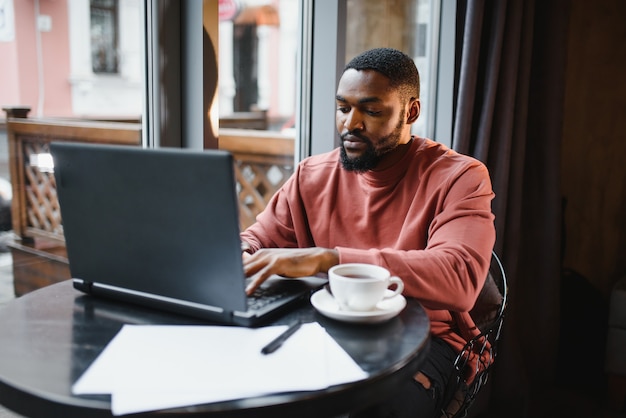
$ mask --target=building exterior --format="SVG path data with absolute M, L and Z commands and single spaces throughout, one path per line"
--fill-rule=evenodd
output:
M 4 64 L 0 67 L 0 104 L 31 106 L 31 116 L 46 117 L 92 117 L 137 118 L 141 115 L 143 91 L 143 64 L 141 0 L 98 0 L 89 2 L 84 0 L 3 0 L 0 4 L 0 55 Z M 113 67 L 95 66 L 91 58 L 107 37 L 115 47 L 113 53 L 116 63 Z

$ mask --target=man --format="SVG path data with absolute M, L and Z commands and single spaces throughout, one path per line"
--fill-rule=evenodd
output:
M 298 165 L 293 175 L 276 194 L 254 224 L 240 235 L 247 248 L 244 254 L 244 270 L 253 279 L 247 291 L 251 292 L 272 274 L 294 277 L 313 275 L 340 263 L 359 262 L 381 265 L 404 280 L 404 296 L 417 298 L 425 308 L 431 321 L 432 343 L 428 357 L 413 380 L 407 382 L 392 400 L 364 411 L 355 412 L 354 416 L 436 416 L 444 402 L 443 394 L 457 351 L 477 332 L 469 313 L 485 281 L 495 240 L 494 217 L 491 211 L 491 201 L 494 196 L 487 168 L 477 160 L 457 153 L 438 143 L 411 135 L 411 127 L 420 114 L 419 75 L 412 58 L 399 51 L 388 48 L 377 48 L 360 54 L 347 64 L 338 85 L 336 96 L 336 123 L 341 142 L 340 147 L 326 154 L 309 157 Z

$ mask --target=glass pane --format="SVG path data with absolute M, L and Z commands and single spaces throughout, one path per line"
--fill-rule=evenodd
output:
M 0 68 L 0 96 L 3 105 L 17 105 L 31 107 L 30 117 L 73 117 L 107 119 L 139 120 L 142 110 L 144 72 L 142 2 L 134 0 L 109 0 L 87 1 L 83 0 L 51 1 L 30 1 L 12 0 L 2 2 L 3 30 L 0 35 L 0 53 L 3 58 Z
M 433 108 L 433 103 L 428 103 L 431 86 L 435 82 L 431 66 L 433 54 L 433 41 L 432 32 L 435 26 L 438 0 L 398 0 L 390 1 L 368 0 L 347 0 L 346 39 L 346 62 L 359 53 L 368 49 L 379 47 L 391 47 L 401 50 L 414 58 L 421 77 L 421 89 L 420 96 L 422 104 L 421 116 L 413 126 L 414 135 L 426 136 L 429 114 L 429 109 Z
M 299 26 L 299 0 L 253 0 L 231 1 L 220 0 L 219 49 L 219 148 L 231 151 L 235 155 L 240 202 L 240 214 L 243 229 L 251 224 L 275 192 L 293 172 L 296 99 L 297 45 Z
M 219 27 L 220 44 L 219 49 L 220 71 L 219 102 L 221 127 L 279 131 L 293 125 L 295 105 L 297 40 L 298 36 L 298 0 L 261 1 L 257 0 L 245 0 L 241 1 L 220 1 L 220 9 L 229 10 L 227 4 L 232 4 L 235 12 L 228 15 L 224 13 L 221 17 Z

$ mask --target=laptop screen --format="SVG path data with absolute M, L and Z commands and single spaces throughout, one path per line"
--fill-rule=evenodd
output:
M 232 156 L 226 151 L 213 150 L 197 151 L 170 148 L 148 149 L 130 146 L 52 142 L 51 148 L 68 255 L 72 277 L 88 284 L 96 283 L 198 304 L 214 306 L 230 311 L 247 309 L 240 247 L 238 210 Z

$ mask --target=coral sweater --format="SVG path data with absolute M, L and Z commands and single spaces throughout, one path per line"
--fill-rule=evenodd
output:
M 488 171 L 479 160 L 458 153 L 429 139 L 414 137 L 408 151 L 397 164 L 386 170 L 357 173 L 344 170 L 339 160 L 339 149 L 303 160 L 297 167 L 293 175 L 273 197 L 255 223 L 240 235 L 250 244 L 252 251 L 270 247 L 291 248 L 317 247 L 334 248 L 339 252 L 340 263 L 359 262 L 381 265 L 405 281 L 404 296 L 418 298 L 430 317 L 432 335 L 442 338 L 458 351 L 477 331 L 469 314 L 485 281 L 495 240 L 494 216 L 491 210 L 491 202 L 494 196 Z

